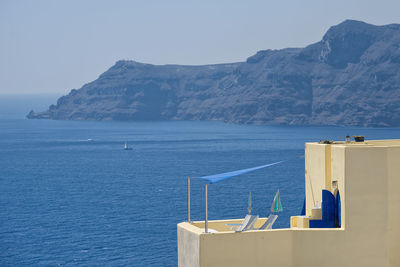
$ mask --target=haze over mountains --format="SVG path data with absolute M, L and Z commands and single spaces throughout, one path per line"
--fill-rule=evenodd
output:
M 303 48 L 293 48 L 259 51 L 244 62 L 225 64 L 197 66 L 167 65 L 160 66 L 129 61 L 119 61 L 96 80 L 62 97 L 45 112 L 31 112 L 26 116 L 31 119 L 92 120 L 217 120 L 235 123 L 301 125 L 319 125 L 400 126 L 400 24 L 377 26 L 358 21 L 346 20 L 341 24 L 331 27 L 320 41 Z

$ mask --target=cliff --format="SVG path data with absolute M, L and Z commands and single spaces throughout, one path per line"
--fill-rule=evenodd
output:
M 166 65 L 160 66 L 129 61 L 119 61 L 96 80 L 62 97 L 46 111 L 37 113 L 32 111 L 26 116 L 31 119 L 94 120 L 217 120 L 236 123 L 303 125 L 400 126 L 400 24 L 376 26 L 357 21 L 348 20 L 330 28 L 320 41 L 303 48 L 294 48 L 260 51 L 243 62 L 236 63 L 199 66 Z

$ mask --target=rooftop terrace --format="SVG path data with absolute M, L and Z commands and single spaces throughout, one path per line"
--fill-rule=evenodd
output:
M 290 223 L 291 227 L 282 229 L 250 230 L 235 232 L 226 224 L 242 223 L 244 219 L 217 220 L 205 221 L 182 222 L 178 224 L 178 266 L 308 266 L 364 266 L 384 266 L 391 267 L 400 266 L 400 195 L 397 190 L 400 186 L 400 140 L 368 140 L 364 142 L 331 142 L 305 143 L 305 201 L 304 214 L 293 214 Z M 267 218 L 258 218 L 253 227 L 258 228 L 265 222 Z

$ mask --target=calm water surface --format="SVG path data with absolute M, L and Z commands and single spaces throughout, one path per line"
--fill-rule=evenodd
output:
M 379 129 L 324 127 L 280 127 L 232 125 L 215 122 L 81 122 L 0 118 L 0 266 L 90 266 L 97 265 L 120 266 L 177 266 L 176 224 L 186 219 L 186 177 L 211 174 L 256 166 L 282 160 L 291 159 L 287 163 L 262 170 L 209 186 L 209 219 L 241 218 L 246 215 L 248 191 L 253 191 L 253 213 L 266 216 L 276 190 L 280 188 L 283 210 L 275 224 L 276 227 L 289 227 L 289 216 L 299 214 L 304 197 L 304 160 L 295 158 L 303 154 L 304 142 L 325 139 L 343 140 L 346 134 L 364 134 L 367 138 L 400 138 L 399 129 Z M 204 181 L 192 180 L 192 220 L 202 220 L 204 215 Z M 125 140 L 134 150 L 123 151 Z

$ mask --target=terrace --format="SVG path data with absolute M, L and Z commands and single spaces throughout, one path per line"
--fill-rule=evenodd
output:
M 304 214 L 291 217 L 290 228 L 280 229 L 250 230 L 235 232 L 226 224 L 242 223 L 244 219 L 215 220 L 209 221 L 207 214 L 207 184 L 206 189 L 205 221 L 190 221 L 190 190 L 188 190 L 188 221 L 177 224 L 178 244 L 178 266 L 329 266 L 386 266 L 391 267 L 400 266 L 400 197 L 398 190 L 400 183 L 399 175 L 400 171 L 400 140 L 376 140 L 361 142 L 341 142 L 307 143 L 305 147 L 305 198 Z M 253 228 L 259 228 L 267 218 L 258 218 Z

